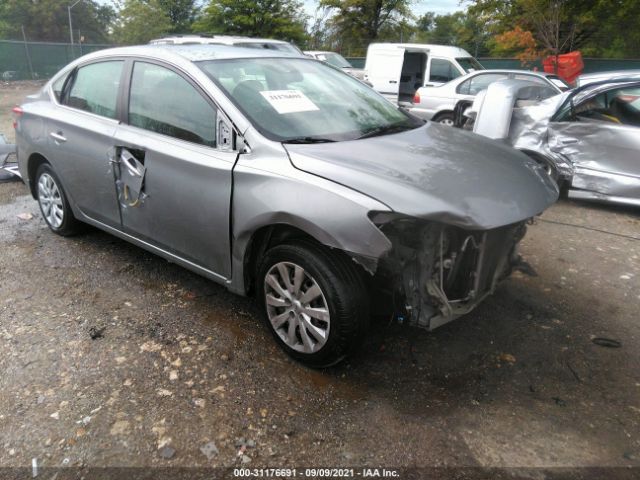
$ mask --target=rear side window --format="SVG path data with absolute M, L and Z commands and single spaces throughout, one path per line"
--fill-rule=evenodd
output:
M 461 83 L 458 89 L 458 94 L 469 95 L 475 95 L 489 86 L 493 82 L 507 78 L 507 74 L 479 74 Z
M 198 91 L 183 77 L 171 70 L 158 65 L 142 62 L 135 62 L 131 85 L 129 104 L 129 124 L 134 126 L 189 142 L 215 147 L 215 131 L 216 111 Z
M 105 117 L 115 119 L 118 93 L 123 65 L 124 61 L 106 61 L 83 66 L 78 69 L 66 99 L 64 103 L 70 107 L 89 112 Z
M 447 82 L 456 78 L 460 76 L 461 74 L 453 64 L 453 63 L 445 59 L 441 59 L 433 58 L 431 61 L 430 72 L 430 76 L 429 80 L 432 82 Z

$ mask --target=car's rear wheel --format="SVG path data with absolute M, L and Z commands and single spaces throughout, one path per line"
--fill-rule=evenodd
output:
M 434 121 L 443 125 L 450 126 L 454 126 L 454 117 L 452 112 L 444 112 L 446 113 L 439 114 L 434 120 Z
M 339 362 L 355 349 L 362 339 L 368 327 L 368 300 L 363 280 L 355 265 L 339 254 L 309 242 L 275 246 L 267 252 L 258 270 L 259 297 L 263 307 L 265 320 L 279 345 L 292 357 L 312 367 L 327 367 Z
M 78 232 L 80 224 L 73 214 L 66 196 L 59 179 L 49 164 L 43 163 L 37 170 L 35 179 L 36 183 L 36 196 L 41 211 L 46 223 L 53 232 L 62 236 L 66 236 L 74 234 Z

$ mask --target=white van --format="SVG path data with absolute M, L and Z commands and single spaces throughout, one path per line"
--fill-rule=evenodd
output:
M 467 73 L 485 68 L 476 59 L 463 49 L 451 46 L 422 44 L 380 43 L 371 43 L 368 48 L 366 58 L 364 79 L 372 84 L 374 89 L 395 103 L 410 103 L 417 89 L 423 86 L 435 86 L 443 84 Z

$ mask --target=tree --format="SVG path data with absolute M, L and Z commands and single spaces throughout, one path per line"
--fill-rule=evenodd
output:
M 538 56 L 556 55 L 579 49 L 586 56 L 606 56 L 616 58 L 636 58 L 640 49 L 640 29 L 636 28 L 640 14 L 640 2 L 636 0 L 470 0 L 469 12 L 485 16 L 488 27 L 495 37 L 490 49 L 493 55 L 510 54 L 521 56 L 528 56 L 527 50 L 532 51 L 530 41 L 524 37 L 528 31 L 534 40 Z M 517 47 L 516 39 L 520 39 L 520 48 Z
M 427 12 L 417 20 L 417 32 L 415 38 L 416 42 L 459 46 L 470 52 L 475 56 L 483 55 L 488 53 L 487 43 L 490 36 L 484 19 L 470 12 L 460 12 L 443 15 L 436 15 L 432 12 Z
M 158 0 L 159 7 L 163 10 L 168 17 L 171 23 L 171 33 L 186 33 L 190 32 L 197 13 L 196 0 Z
M 120 5 L 118 20 L 113 29 L 113 38 L 120 44 L 143 44 L 147 43 L 154 38 L 160 37 L 171 31 L 172 27 L 170 18 L 162 8 L 158 0 L 124 0 Z
M 22 39 L 22 25 L 29 40 L 42 41 L 69 42 L 68 3 L 57 0 L 1 0 L 0 5 L 0 38 Z M 84 43 L 104 43 L 108 41 L 108 28 L 115 15 L 114 9 L 107 5 L 100 5 L 92 0 L 86 0 L 77 4 L 72 11 L 74 35 L 76 39 L 79 31 L 84 38 Z
M 296 0 L 213 0 L 204 9 L 201 16 L 194 24 L 194 31 L 215 34 L 234 34 L 277 39 L 291 41 L 301 45 L 305 44 L 307 37 L 305 28 L 307 17 L 303 9 L 302 3 Z
M 412 0 L 320 0 L 320 6 L 333 10 L 334 15 L 329 22 L 335 33 L 342 39 L 342 43 L 364 50 L 367 44 L 373 41 L 379 40 L 383 33 L 387 35 L 391 32 L 399 33 L 406 29 L 407 21 L 414 18 L 411 12 L 410 7 Z

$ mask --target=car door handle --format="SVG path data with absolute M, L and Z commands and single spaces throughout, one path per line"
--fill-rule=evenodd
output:
M 61 142 L 63 143 L 67 141 L 66 137 L 62 136 L 62 132 L 55 133 L 57 132 L 50 132 L 50 136 L 57 142 Z
M 563 145 L 567 145 L 579 143 L 577 139 L 561 139 L 559 143 Z
M 142 173 L 138 169 L 135 163 L 135 158 L 130 154 L 124 154 L 124 151 L 121 157 L 121 162 L 133 177 L 142 177 Z
M 390 80 L 389 83 L 392 84 L 397 84 L 398 82 L 394 80 Z

